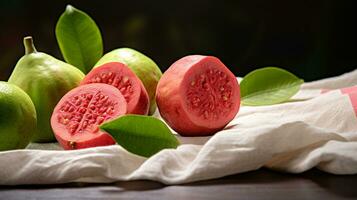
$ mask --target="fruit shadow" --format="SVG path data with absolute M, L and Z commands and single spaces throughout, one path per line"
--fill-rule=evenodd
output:
M 180 144 L 190 144 L 199 145 L 203 145 L 214 136 L 182 136 L 174 132 L 175 137 L 180 141 Z M 231 124 L 233 125 L 228 125 L 222 130 L 216 133 L 216 134 L 220 132 L 233 129 L 237 127 L 239 125 L 237 124 Z
M 301 174 L 301 178 L 307 179 L 317 184 L 322 188 L 336 195 L 343 197 L 354 197 L 354 199 L 357 199 L 357 192 L 356 188 L 357 180 L 357 175 L 337 175 L 324 172 L 319 170 L 315 168 L 306 172 Z

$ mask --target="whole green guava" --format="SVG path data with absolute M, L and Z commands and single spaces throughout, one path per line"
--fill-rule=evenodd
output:
M 0 151 L 25 148 L 29 144 L 30 140 L 34 133 L 36 128 L 36 111 L 33 103 L 28 95 L 21 89 L 15 85 L 6 82 L 0 81 Z
M 35 106 L 37 115 L 37 129 L 32 139 L 33 142 L 51 142 L 56 141 L 50 125 L 50 119 L 54 108 L 63 95 L 78 85 L 85 75 L 80 70 L 73 66 L 57 59 L 47 54 L 41 52 L 37 52 L 35 48 L 31 37 L 25 37 L 24 42 L 26 53 L 17 63 L 14 70 L 9 78 L 8 82 L 18 86 L 26 92 L 31 98 Z

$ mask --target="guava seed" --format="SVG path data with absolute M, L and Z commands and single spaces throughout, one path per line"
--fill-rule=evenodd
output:
M 130 98 L 133 93 L 131 80 L 127 77 L 126 76 L 122 77 L 111 72 L 104 73 L 104 72 L 100 74 L 95 76 L 90 80 L 89 79 L 88 83 L 105 83 L 111 85 L 112 85 L 120 90 L 123 94 L 127 102 L 131 101 L 130 100 Z
M 188 107 L 194 111 L 198 117 L 199 115 L 204 119 L 216 119 L 227 114 L 231 108 L 233 104 L 229 103 L 232 92 L 232 89 L 229 78 L 221 71 L 216 69 L 208 69 L 202 73 L 194 76 L 191 80 L 188 88 L 186 92 L 187 99 L 187 103 Z
M 66 101 L 64 105 L 61 107 L 60 114 L 57 116 L 58 122 L 66 126 L 67 129 L 71 134 L 75 134 L 84 130 L 91 126 L 97 126 L 110 117 L 114 112 L 114 108 L 115 102 L 110 100 L 108 96 L 101 93 L 102 92 L 97 92 L 94 96 L 91 94 L 84 94 L 72 97 L 69 101 Z

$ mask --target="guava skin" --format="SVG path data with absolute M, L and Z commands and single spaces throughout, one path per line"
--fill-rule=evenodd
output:
M 47 54 L 35 51 L 37 50 L 32 51 L 27 49 L 27 54 L 22 57 L 17 63 L 14 70 L 9 78 L 8 82 L 18 86 L 28 94 L 32 100 L 35 106 L 37 114 L 37 129 L 32 139 L 32 142 L 52 142 L 56 141 L 50 125 L 50 120 L 52 112 L 57 103 L 63 95 L 73 88 L 79 85 L 80 81 L 84 78 L 84 74 L 78 69 Z
M 212 56 L 191 55 L 184 57 L 173 63 L 163 75 L 158 84 L 156 94 L 156 100 L 160 114 L 170 127 L 183 136 L 203 136 L 212 135 L 223 128 L 235 117 L 239 110 L 240 104 L 240 91 L 238 81 L 234 75 L 219 59 Z
M 155 95 L 156 89 L 158 82 L 162 75 L 161 71 L 154 61 L 145 55 L 133 49 L 129 48 L 119 48 L 107 53 L 95 64 L 94 68 L 102 65 L 109 62 L 120 62 L 126 64 L 138 77 L 141 80 L 145 87 L 150 99 L 150 108 L 149 113 L 150 115 L 154 113 L 156 109 Z
M 35 107 L 30 98 L 24 91 L 15 85 L 6 82 L 0 81 L 0 151 L 17 149 L 21 149 L 26 147 L 29 143 L 31 138 L 35 132 L 36 128 L 36 112 Z

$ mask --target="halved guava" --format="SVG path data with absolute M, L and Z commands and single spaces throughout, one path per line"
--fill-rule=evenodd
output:
M 87 74 L 80 84 L 82 85 L 92 83 L 103 83 L 111 85 L 119 89 L 125 98 L 128 104 L 127 109 L 127 113 L 136 114 L 147 115 L 149 111 L 150 103 L 148 94 L 142 82 L 125 64 L 117 62 L 109 62 L 93 69 Z
M 171 65 L 161 78 L 158 84 L 156 94 L 156 100 L 161 116 L 175 131 L 184 136 L 198 136 L 211 135 L 222 129 L 235 117 L 239 110 L 240 106 L 240 90 L 238 82 L 234 74 L 217 58 L 212 56 L 191 55 L 182 58 Z
M 51 117 L 51 126 L 57 140 L 62 147 L 67 150 L 72 149 L 78 149 L 115 144 L 115 140 L 107 133 L 99 129 L 99 125 L 106 121 L 127 113 L 127 104 L 125 99 L 118 89 L 110 85 L 101 83 L 96 83 L 79 86 L 73 89 L 63 96 L 62 98 L 56 106 Z
M 142 82 L 146 89 L 148 93 L 150 101 L 150 109 L 149 114 L 153 115 L 156 109 L 155 94 L 157 84 L 162 74 L 161 70 L 153 60 L 139 51 L 129 48 L 118 48 L 107 53 L 95 64 L 94 68 L 95 68 L 109 62 L 118 62 L 126 64 L 138 77 Z

